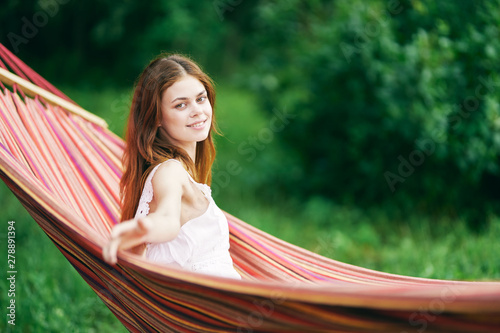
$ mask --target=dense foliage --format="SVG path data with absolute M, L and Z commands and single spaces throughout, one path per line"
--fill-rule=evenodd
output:
M 290 1 L 261 3 L 255 21 L 260 30 L 267 33 L 257 35 L 259 50 L 258 73 L 251 82 L 260 92 L 265 110 L 284 109 L 295 117 L 279 136 L 300 157 L 290 162 L 300 165 L 300 172 L 285 165 L 278 175 L 282 182 L 307 194 L 320 193 L 337 200 L 370 205 L 392 202 L 408 213 L 413 210 L 464 215 L 473 226 L 481 226 L 499 206 L 495 201 L 499 198 L 500 118 L 499 107 L 500 89 L 500 1 L 382 1 L 342 0 L 329 2 L 289 0 Z
M 178 1 L 151 0 L 146 2 L 105 0 L 98 1 L 42 0 L 26 0 L 20 1 L 10 0 L 0 9 L 0 41 L 27 63 L 44 72 L 49 80 L 58 83 L 70 82 L 76 77 L 84 83 L 129 86 L 148 61 L 160 52 L 179 52 L 192 56 L 209 71 L 214 74 L 224 74 L 229 65 L 242 60 L 244 41 L 234 27 L 236 21 L 240 29 L 245 29 L 249 17 L 246 8 L 253 3 L 240 0 L 225 0 L 203 1 L 188 0 Z
M 500 120 L 498 108 L 500 80 L 500 0 L 458 1 L 405 0 L 265 1 L 225 0 L 201 1 L 149 1 L 147 6 L 135 1 L 111 1 L 87 2 L 62 0 L 9 1 L 2 7 L 0 41 L 55 83 L 69 83 L 76 77 L 88 85 L 114 84 L 129 87 L 146 62 L 161 50 L 176 51 L 192 55 L 218 80 L 231 78 L 257 94 L 261 108 L 281 122 L 273 127 L 263 128 L 253 145 L 254 150 L 277 138 L 289 148 L 288 153 L 273 156 L 262 154 L 251 161 L 261 167 L 261 174 L 248 180 L 264 194 L 322 195 L 336 201 L 370 206 L 382 204 L 400 208 L 405 214 L 413 210 L 466 217 L 472 225 L 481 226 L 492 213 L 500 213 L 495 201 L 499 199 Z M 239 145 L 239 155 L 249 154 L 250 148 Z

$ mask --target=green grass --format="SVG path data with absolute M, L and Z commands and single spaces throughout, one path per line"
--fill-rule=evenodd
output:
M 490 226 L 480 233 L 472 234 L 461 220 L 452 220 L 445 217 L 433 218 L 416 214 L 396 217 L 386 208 L 364 210 L 357 207 L 339 205 L 320 198 L 312 198 L 303 204 L 285 196 L 264 202 L 252 185 L 265 172 L 267 163 L 279 164 L 279 157 L 287 153 L 280 148 L 277 132 L 273 140 L 258 147 L 249 143 L 264 129 L 268 127 L 270 118 L 258 109 L 252 96 L 227 84 L 218 88 L 218 121 L 224 136 L 217 138 L 218 156 L 214 171 L 215 199 L 221 208 L 259 228 L 289 242 L 346 263 L 396 274 L 443 279 L 476 280 L 500 280 L 500 242 L 500 218 L 493 218 Z M 125 332 L 125 329 L 62 255 L 6 187 L 3 183 L 0 187 L 3 217 L 0 229 L 1 244 L 6 244 L 7 221 L 16 221 L 17 266 L 16 301 L 17 307 L 15 332 Z M 112 130 L 121 135 L 128 111 L 129 90 L 105 89 L 97 91 L 69 88 L 62 89 L 81 105 L 107 120 Z M 0 283 L 2 305 L 7 303 L 5 268 Z M 237 150 L 244 143 L 255 149 L 255 155 L 243 154 Z M 236 163 L 238 172 L 228 173 L 228 166 Z M 5 327 L 6 316 L 1 314 L 0 327 Z M 7 268 L 6 254 L 0 261 Z
M 8 287 L 6 277 L 7 272 L 6 237 L 8 221 L 15 221 L 16 243 L 16 289 L 15 293 L 16 309 L 16 326 L 7 325 L 5 308 L 3 307 L 0 323 L 0 331 L 5 332 L 101 332 L 128 332 L 108 309 L 60 252 L 48 237 L 26 211 L 17 199 L 2 181 L 0 185 L 0 190 L 2 201 L 2 220 L 0 224 L 0 234 L 2 251 L 5 255 L 1 256 L 2 277 L 0 281 L 0 303 L 3 305 L 10 301 L 7 294 Z

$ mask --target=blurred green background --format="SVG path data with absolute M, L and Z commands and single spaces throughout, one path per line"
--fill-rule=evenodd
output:
M 500 279 L 500 190 L 500 70 L 500 0 L 459 1 L 349 0 L 320 0 L 247 1 L 243 0 L 183 1 L 152 0 L 147 2 L 129 1 L 7 0 L 0 9 L 0 42 L 83 107 L 105 119 L 115 133 L 122 136 L 134 81 L 149 60 L 162 51 L 189 54 L 217 81 L 217 116 L 223 136 L 217 138 L 218 155 L 213 171 L 213 191 L 217 204 L 228 212 L 280 238 L 332 258 L 356 265 L 392 273 L 440 279 L 493 280 Z M 93 332 L 126 331 L 1 183 L 2 241 L 6 239 L 7 221 L 16 220 L 18 281 L 16 332 Z M 5 278 L 0 279 L 2 305 L 7 301 Z M 2 267 L 6 267 L 6 255 L 1 258 Z

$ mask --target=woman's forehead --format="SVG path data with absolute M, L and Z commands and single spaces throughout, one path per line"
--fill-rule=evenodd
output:
M 205 90 L 204 86 L 197 78 L 187 75 L 182 77 L 173 84 L 163 92 L 162 96 L 167 102 L 171 102 L 176 99 L 181 98 L 190 98 L 198 96 L 201 92 Z

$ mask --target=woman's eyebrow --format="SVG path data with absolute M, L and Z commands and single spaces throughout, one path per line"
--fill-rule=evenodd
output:
M 189 98 L 185 97 L 179 97 L 175 98 L 175 99 L 171 101 L 171 103 L 175 102 L 177 100 L 186 100 Z M 205 92 L 206 94 L 206 90 L 204 90 L 202 91 L 195 96 L 197 97 L 204 94 Z

